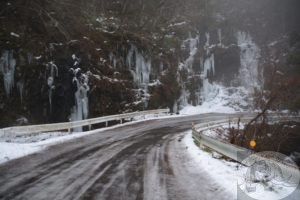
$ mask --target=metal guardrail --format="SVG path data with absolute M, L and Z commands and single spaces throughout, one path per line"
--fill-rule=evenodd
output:
M 199 141 L 200 146 L 205 146 L 223 155 L 247 166 L 250 166 L 254 163 L 250 163 L 244 162 L 247 157 L 251 155 L 253 159 L 253 157 L 257 157 L 258 159 L 256 160 L 266 159 L 270 160 L 274 162 L 279 166 L 282 171 L 283 175 L 289 175 L 292 179 L 299 180 L 300 176 L 299 169 L 294 166 L 287 164 L 289 163 L 284 163 L 280 161 L 269 158 L 263 157 L 254 153 L 252 150 L 244 148 L 231 144 L 227 142 L 216 139 L 203 134 L 195 129 L 195 127 L 193 127 L 192 131 L 193 137 L 198 143 Z M 202 131 L 215 127 L 220 126 L 220 125 L 225 123 L 227 121 L 223 120 L 221 120 L 214 123 L 213 123 L 209 126 L 204 126 L 200 127 L 201 131 Z M 298 116 L 296 120 L 299 120 Z M 245 119 L 242 120 L 245 121 Z
M 251 155 L 252 151 L 235 145 L 224 142 L 200 133 L 195 130 L 193 130 L 193 136 L 196 141 L 199 142 L 200 146 L 206 146 L 215 151 L 225 156 L 241 163 L 246 157 L 246 156 Z M 242 153 L 243 151 L 245 155 L 243 156 L 239 156 L 239 153 Z
M 121 114 L 117 115 L 106 116 L 97 118 L 94 118 L 78 121 L 59 123 L 48 124 L 36 125 L 20 126 L 10 127 L 2 129 L 0 129 L 0 136 L 8 136 L 12 134 L 15 136 L 45 132 L 57 131 L 62 130 L 68 130 L 69 132 L 74 128 L 86 126 L 90 126 L 94 124 L 105 123 L 107 124 L 110 121 L 120 121 L 120 123 L 122 123 L 124 119 L 128 119 L 136 117 L 148 115 L 152 114 L 156 115 L 160 114 L 169 113 L 169 109 L 160 109 L 156 110 L 153 110 L 137 112 Z

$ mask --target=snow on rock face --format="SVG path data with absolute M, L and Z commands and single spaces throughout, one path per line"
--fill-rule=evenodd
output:
M 13 57 L 13 51 L 7 50 L 5 50 L 2 54 L 0 61 L 0 73 L 1 71 L 3 75 L 5 91 L 7 96 L 10 96 L 12 90 L 14 85 L 14 75 L 16 63 L 16 61 Z
M 202 104 L 197 106 L 193 106 L 189 105 L 183 108 L 180 112 L 180 114 L 184 114 L 188 115 L 195 114 L 199 114 L 212 112 L 219 113 L 229 113 L 242 112 L 248 105 L 247 99 L 248 101 L 247 90 L 243 87 L 227 87 L 227 88 L 219 84 L 213 83 L 209 83 L 210 91 L 212 91 L 211 93 L 207 93 L 209 94 L 209 98 L 203 100 Z
M 237 42 L 240 49 L 240 59 L 241 65 L 239 73 L 239 77 L 240 79 L 241 85 L 247 89 L 252 92 L 254 91 L 254 88 L 259 88 L 260 86 L 259 79 L 259 75 L 258 64 L 260 56 L 260 50 L 258 46 L 254 43 L 252 38 L 250 34 L 242 31 L 238 31 L 236 36 L 237 38 Z

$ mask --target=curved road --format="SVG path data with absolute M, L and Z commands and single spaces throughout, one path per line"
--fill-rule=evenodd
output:
M 90 135 L 61 144 L 53 146 L 44 151 L 8 163 L 0 167 L 0 199 L 20 199 L 24 200 L 47 199 L 51 200 L 60 199 L 66 200 L 71 199 L 89 199 L 128 200 L 135 199 L 158 200 L 162 199 L 181 200 L 203 200 L 207 199 L 222 200 L 234 198 L 226 190 L 210 179 L 204 171 L 193 171 L 188 167 L 190 158 L 187 154 L 186 148 L 181 140 L 185 131 L 191 129 L 191 122 L 202 123 L 228 118 L 230 115 L 214 114 L 207 114 L 203 115 L 147 121 L 114 129 L 97 134 Z

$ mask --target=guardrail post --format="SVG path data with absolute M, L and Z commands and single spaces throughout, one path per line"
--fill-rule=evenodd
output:
M 108 127 L 108 121 L 106 121 L 105 124 L 106 127 Z
M 4 130 L 4 135 L 9 136 L 13 135 L 12 134 L 12 128 L 6 128 L 8 129 Z
M 3 129 L 3 136 L 7 136 L 7 129 Z
M 120 119 L 120 124 L 124 123 L 123 122 L 123 119 Z
M 202 150 L 204 148 L 203 141 L 202 143 L 201 133 L 197 131 L 196 130 L 194 126 L 193 124 L 192 131 L 193 138 L 194 136 L 197 141 L 198 143 L 199 141 L 199 146 Z

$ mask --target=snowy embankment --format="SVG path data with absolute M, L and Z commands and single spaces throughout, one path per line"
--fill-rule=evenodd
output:
M 210 98 L 206 99 L 201 105 L 196 106 L 188 105 L 184 107 L 180 110 L 180 114 L 191 114 L 214 113 L 230 113 L 243 112 L 249 110 L 249 105 L 248 98 L 249 100 L 249 95 L 247 91 L 244 87 L 229 87 L 227 88 L 221 85 L 215 84 L 211 84 L 210 87 L 211 87 Z
M 161 118 L 169 118 L 172 116 L 158 115 L 160 116 L 154 115 L 147 115 L 144 117 L 135 117 L 134 119 L 135 121 L 117 125 L 111 127 L 98 129 L 90 131 L 82 132 L 74 132 L 70 133 L 66 132 L 52 132 L 44 133 L 29 135 L 25 135 L 21 137 L 15 137 L 13 134 L 9 137 L 0 137 L 0 164 L 7 162 L 11 160 L 26 156 L 32 154 L 33 154 L 45 149 L 50 146 L 68 141 L 74 139 L 97 133 L 101 133 L 108 130 L 125 126 L 130 125 L 144 121 Z M 171 117 L 176 117 L 175 115 Z
M 188 147 L 187 150 L 189 154 L 193 159 L 196 167 L 200 170 L 206 170 L 208 175 L 212 178 L 216 180 L 220 185 L 227 189 L 227 191 L 231 193 L 236 197 L 237 195 L 237 184 L 238 178 L 242 178 L 244 173 L 246 172 L 246 167 L 241 166 L 239 163 L 227 161 L 222 159 L 217 159 L 220 157 L 216 153 L 212 153 L 201 150 L 198 146 L 196 146 L 192 137 L 191 130 L 182 141 Z
M 221 155 L 215 152 L 208 149 L 202 149 L 197 146 L 194 142 L 191 130 L 185 136 L 183 140 L 183 144 L 187 147 L 187 151 L 194 163 L 194 167 L 200 171 L 205 170 L 209 176 L 217 182 L 220 186 L 224 188 L 236 198 L 241 200 L 241 194 L 251 197 L 255 199 L 269 200 L 282 199 L 288 197 L 291 199 L 297 199 L 298 190 L 295 191 L 295 187 L 291 187 L 287 185 L 278 184 L 278 185 L 266 182 L 267 183 L 251 183 L 257 186 L 255 191 L 248 191 L 244 186 L 247 180 L 245 180 L 247 172 L 249 174 L 249 168 L 236 162 L 228 160 L 223 159 Z M 212 130 L 207 130 L 202 133 L 213 137 L 218 135 Z M 265 188 L 268 184 L 270 188 L 266 190 Z

